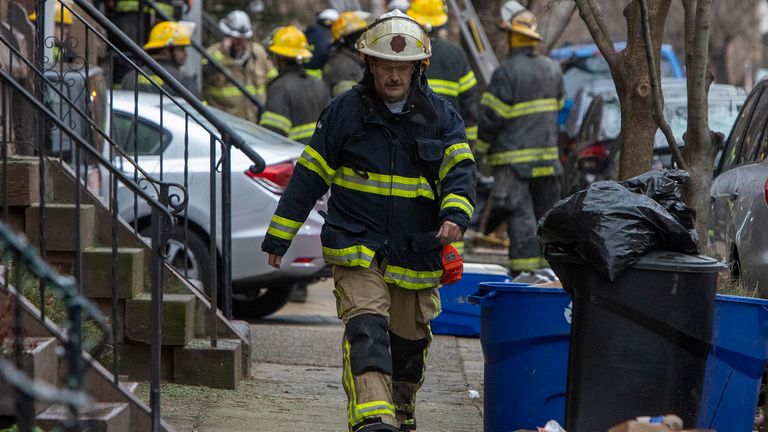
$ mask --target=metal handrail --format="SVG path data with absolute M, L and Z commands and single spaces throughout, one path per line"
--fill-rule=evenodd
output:
M 109 34 L 113 36 L 133 55 L 141 61 L 154 73 L 158 75 L 172 90 L 189 104 L 219 131 L 223 142 L 228 146 L 233 146 L 245 154 L 254 164 L 250 169 L 252 173 L 259 173 L 265 169 L 265 162 L 237 133 L 205 107 L 201 101 L 175 79 L 171 74 L 124 33 L 111 21 L 105 16 L 88 0 L 71 0 L 82 9 L 98 24 L 106 29 Z
M 259 118 L 264 111 L 264 106 L 254 95 L 247 91 L 245 87 L 233 74 L 217 61 L 214 57 L 210 55 L 204 47 L 196 41 L 191 38 L 191 46 L 211 65 L 220 73 L 223 75 L 228 82 L 236 87 L 249 101 L 257 107 Z M 155 11 L 156 16 L 158 16 L 162 19 L 168 21 L 173 21 L 173 18 L 169 16 L 157 6 L 154 0 L 144 0 L 144 3 Z

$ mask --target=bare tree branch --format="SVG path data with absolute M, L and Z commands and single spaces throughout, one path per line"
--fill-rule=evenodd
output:
M 637 0 L 640 7 L 642 28 L 645 45 L 645 51 L 648 67 L 653 105 L 653 116 L 656 123 L 666 137 L 669 147 L 677 165 L 684 170 L 688 170 L 688 165 L 681 155 L 676 139 L 669 125 L 663 115 L 663 99 L 653 49 L 653 44 L 650 27 L 650 19 L 647 0 Z
M 546 47 L 546 53 L 550 52 L 559 41 L 562 37 L 566 29 L 571 21 L 577 10 L 577 6 L 575 2 L 570 11 L 567 15 L 565 19 L 561 22 L 559 27 L 553 36 L 554 37 L 549 38 L 550 40 Z
M 604 16 L 594 0 L 575 0 L 581 16 L 600 51 L 608 63 L 612 70 L 620 70 L 619 58 L 615 51 L 614 44 L 607 29 Z

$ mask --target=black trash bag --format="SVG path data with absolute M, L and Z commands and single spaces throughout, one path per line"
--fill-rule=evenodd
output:
M 680 185 L 689 177 L 686 172 L 677 170 L 668 172 L 658 171 L 647 173 L 624 182 L 606 181 L 593 183 L 588 188 L 558 202 L 539 222 L 537 234 L 548 250 L 553 248 L 576 254 L 613 281 L 626 269 L 652 250 L 662 250 L 693 254 L 699 254 L 698 242 L 693 225 L 695 214 L 683 204 L 680 198 Z

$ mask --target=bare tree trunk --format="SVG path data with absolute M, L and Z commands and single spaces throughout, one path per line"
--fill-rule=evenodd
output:
M 684 188 L 684 201 L 697 212 L 696 226 L 703 253 L 707 248 L 707 233 L 709 218 L 709 194 L 712 181 L 712 170 L 719 140 L 714 139 L 708 125 L 708 90 L 712 80 L 709 67 L 709 37 L 712 0 L 684 0 L 685 15 L 688 106 L 688 118 L 687 131 L 684 138 L 686 143 L 685 157 L 688 162 L 691 179 Z
M 580 15 L 586 24 L 596 44 L 608 63 L 615 83 L 621 106 L 622 121 L 620 142 L 622 143 L 619 167 L 619 178 L 624 179 L 638 175 L 649 170 L 652 163 L 653 141 L 657 127 L 653 117 L 653 110 L 648 65 L 646 58 L 641 15 L 637 0 L 632 1 L 624 10 L 624 16 L 627 23 L 627 47 L 621 54 L 614 53 L 613 43 L 610 39 L 605 20 L 599 8 L 594 0 L 576 0 Z M 648 7 L 650 30 L 657 71 L 659 70 L 660 49 L 664 27 L 671 0 L 648 0 Z

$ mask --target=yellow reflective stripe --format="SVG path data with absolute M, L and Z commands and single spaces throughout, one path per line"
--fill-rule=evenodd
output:
M 336 171 L 329 166 L 325 160 L 316 150 L 309 146 L 306 146 L 298 161 L 299 164 L 319 175 L 327 185 L 330 185 Z
M 540 177 L 547 177 L 555 175 L 555 166 L 540 166 L 538 167 L 533 167 L 532 169 L 531 176 L 535 178 Z
M 234 86 L 223 86 L 219 87 L 213 86 L 209 86 L 205 91 L 210 95 L 216 97 L 236 97 L 243 96 L 243 94 L 238 87 Z M 263 86 L 246 85 L 244 87 L 247 92 L 255 96 L 260 96 L 265 94 L 265 87 Z
M 316 122 L 311 122 L 291 128 L 288 134 L 288 138 L 295 140 L 300 140 L 311 137 L 313 134 L 316 126 Z
M 476 152 L 482 154 L 487 153 L 491 146 L 490 143 L 488 143 L 478 138 L 474 143 L 474 147 Z
M 275 68 L 273 68 L 269 70 L 266 75 L 266 79 L 269 81 L 277 77 L 279 74 L 278 70 Z
M 121 0 L 116 3 L 114 11 L 122 13 L 139 12 L 139 0 Z M 156 2 L 157 9 L 172 17 L 174 10 L 172 5 Z M 150 6 L 145 6 L 144 10 L 146 11 L 150 10 Z
M 549 161 L 557 160 L 559 157 L 557 147 L 546 147 L 542 148 L 533 148 L 514 150 L 495 153 L 489 155 L 487 160 L 489 165 L 495 165 L 514 164 L 534 162 Z
M 467 143 L 458 143 L 452 145 L 445 150 L 443 160 L 439 172 L 439 180 L 442 181 L 449 171 L 456 165 L 462 161 L 467 160 L 474 160 L 471 149 Z
M 216 60 L 220 62 L 226 60 L 226 55 L 219 50 L 218 49 L 214 51 L 212 57 Z
M 565 104 L 565 100 L 566 99 L 562 98 L 558 100 L 558 109 L 563 109 Z
M 465 212 L 470 219 L 472 216 L 474 211 L 474 207 L 468 199 L 459 195 L 453 194 L 448 194 L 443 198 L 441 206 L 441 210 L 453 207 L 461 210 Z
M 349 342 L 344 336 L 343 349 L 344 366 L 343 369 L 343 386 L 347 389 L 348 397 L 347 414 L 348 412 L 348 424 L 351 426 L 359 423 L 356 417 L 356 413 L 354 407 L 356 399 L 356 394 L 353 375 L 352 376 L 350 357 L 350 351 L 351 351 Z
M 428 79 L 428 84 L 431 89 L 436 93 L 447 96 L 451 96 L 456 97 L 459 93 L 459 83 L 457 82 L 450 81 L 438 79 Z
M 374 401 L 355 405 L 355 412 L 356 416 L 359 420 L 363 420 L 368 417 L 379 415 L 386 415 L 395 416 L 394 407 L 395 406 L 386 401 Z
M 274 214 L 271 220 L 267 233 L 279 238 L 291 241 L 297 233 L 303 224 L 303 222 L 295 221 Z
M 314 77 L 318 79 L 322 80 L 323 74 L 323 73 L 322 69 L 306 69 L 306 73 L 310 76 Z
M 384 280 L 388 283 L 393 283 L 400 287 L 408 289 L 417 289 L 431 288 L 437 286 L 442 278 L 443 270 L 429 271 L 418 271 L 392 265 L 388 265 L 384 274 Z
M 160 76 L 152 74 L 154 75 L 145 76 L 139 73 L 137 79 L 137 83 L 141 85 L 153 85 L 153 83 L 159 86 L 163 86 L 164 82 Z
M 343 80 L 335 84 L 332 88 L 332 95 L 334 97 L 343 92 L 352 89 L 357 83 L 357 81 L 349 80 Z
M 375 253 L 372 249 L 362 245 L 356 245 L 345 248 L 336 249 L 323 246 L 322 249 L 325 262 L 332 264 L 351 267 L 358 266 L 365 268 L 369 267 L 374 257 Z
M 460 78 L 458 85 L 459 85 L 458 90 L 459 93 L 463 93 L 469 90 L 477 84 L 476 76 L 473 71 L 469 71 L 467 74 Z
M 284 132 L 287 135 L 291 129 L 292 125 L 291 120 L 286 117 L 271 111 L 267 111 L 263 113 L 263 114 L 259 122 L 260 125 L 265 126 L 269 126 L 277 129 Z
M 491 109 L 503 118 L 508 119 L 534 114 L 556 111 L 560 109 L 560 100 L 553 98 L 539 99 L 518 103 L 511 105 L 505 103 L 489 92 L 484 92 L 481 99 L 481 104 Z
M 431 295 L 431 299 L 435 308 L 435 312 L 433 315 L 433 319 L 437 318 L 442 311 L 441 300 L 438 292 L 434 291 Z M 455 242 L 454 246 L 460 243 L 463 251 L 464 243 L 462 242 Z M 426 355 L 425 358 L 426 361 Z
M 434 194 L 426 178 L 422 177 L 416 178 L 397 176 L 366 172 L 361 174 L 348 167 L 342 167 L 336 172 L 336 176 L 333 179 L 333 183 L 339 186 L 352 190 L 386 196 L 395 196 L 405 198 L 411 198 L 424 197 L 430 199 L 435 199 Z
M 516 271 L 521 271 L 536 270 L 540 268 L 541 260 L 539 256 L 534 258 L 514 258 L 510 260 L 510 266 L 511 270 Z
M 478 127 L 477 125 L 474 125 L 466 127 L 466 135 L 468 140 L 473 141 L 477 140 L 478 138 Z

